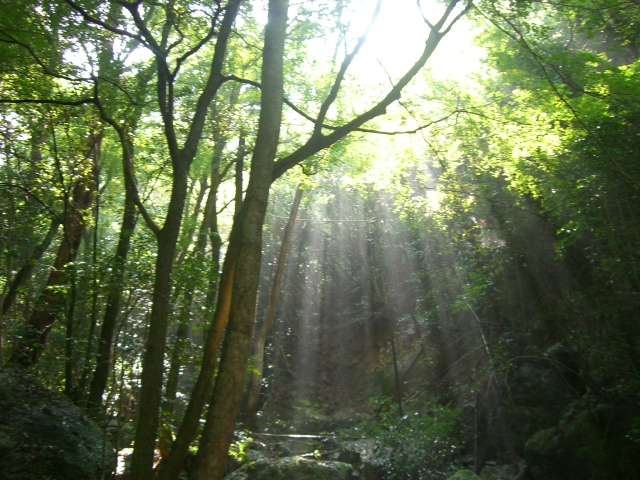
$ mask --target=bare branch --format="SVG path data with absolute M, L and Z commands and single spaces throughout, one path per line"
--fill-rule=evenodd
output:
M 369 133 L 393 136 L 391 135 L 413 134 L 425 129 L 435 124 L 443 121 L 456 114 L 464 113 L 483 116 L 483 115 L 464 109 L 456 109 L 449 114 L 443 117 L 420 126 L 414 129 L 407 130 L 387 131 L 360 127 L 353 130 L 355 132 Z M 284 103 L 297 113 L 314 124 L 318 124 L 318 120 L 312 117 L 300 109 L 294 104 L 292 102 L 285 98 Z M 253 86 L 260 89 L 263 88 L 261 84 L 255 81 L 241 78 L 234 75 L 226 76 L 224 80 L 230 80 Z M 343 127 L 341 127 L 323 124 L 321 128 L 334 131 Z
M 119 137 L 123 153 L 123 170 L 126 188 L 130 189 L 133 197 L 133 200 L 150 230 L 156 235 L 159 235 L 161 229 L 154 221 L 149 214 L 140 197 L 137 187 L 137 182 L 133 167 L 133 147 L 127 138 L 127 134 L 124 127 L 116 122 L 107 112 L 96 94 L 95 104 L 100 114 L 102 120 L 114 128 Z
M 313 135 L 317 135 L 321 134 L 322 125 L 326 117 L 328 111 L 330 107 L 336 99 L 340 89 L 343 80 L 347 70 L 366 41 L 369 32 L 376 20 L 380 11 L 382 0 L 378 0 L 373 13 L 365 31 L 358 41 L 352 52 L 346 56 L 337 75 L 329 94 L 321 106 L 317 122 L 314 129 Z
M 215 29 L 219 15 L 222 9 L 223 8 L 219 7 L 214 18 L 210 29 L 206 36 L 201 39 L 197 44 L 186 52 L 176 60 L 176 66 L 172 74 L 175 78 L 182 64 L 190 57 L 196 53 L 207 43 L 215 36 Z
M 472 1 L 469 1 L 468 3 L 462 11 L 453 19 L 449 25 L 441 34 L 446 35 L 457 22 L 460 19 L 471 9 L 473 5 Z
M 431 30 L 435 28 L 426 17 L 423 12 L 420 0 L 417 0 L 417 5 L 423 19 L 423 20 Z
M 6 32 L 0 32 L 0 34 L 8 38 L 8 41 L 0 38 L 0 42 L 5 43 L 14 44 L 26 49 L 38 65 L 43 70 L 45 74 L 55 78 L 63 79 L 73 83 L 79 83 L 91 81 L 91 78 L 76 78 L 58 73 L 52 70 L 46 65 L 29 45 L 16 39 Z
M 134 3 L 130 3 L 119 1 L 119 2 L 131 15 L 137 28 L 141 33 L 141 35 L 129 35 L 130 37 L 140 41 L 144 45 L 148 48 L 158 57 L 164 58 L 161 48 L 154 37 L 146 26 L 146 22 L 140 15 L 138 10 L 139 2 Z M 68 2 L 72 0 L 64 0 Z M 165 67 L 166 69 L 166 62 Z
M 207 81 L 197 101 L 195 111 L 190 125 L 189 132 L 182 151 L 190 162 L 195 156 L 206 118 L 209 107 L 218 90 L 225 80 L 225 78 L 222 73 L 229 37 L 242 0 L 229 0 L 226 6 L 224 17 L 221 23 L 217 41 L 215 45 L 213 57 L 211 63 Z
M 385 97 L 370 109 L 327 135 L 315 134 L 311 136 L 307 143 L 287 156 L 278 160 L 274 164 L 272 180 L 277 179 L 289 169 L 319 151 L 332 145 L 352 132 L 356 131 L 369 121 L 386 113 L 387 109 L 391 104 L 400 99 L 402 91 L 407 84 L 415 77 L 429 59 L 446 32 L 439 31 L 449 18 L 455 6 L 461 0 L 452 0 L 442 17 L 431 31 L 425 43 L 425 47 L 421 56 L 416 62 L 398 81 Z
M 63 0 L 67 3 L 77 12 L 88 22 L 104 28 L 104 29 L 121 36 L 125 36 L 137 40 L 148 47 L 148 45 L 140 35 L 136 35 L 131 33 L 126 30 L 115 27 L 93 16 L 82 7 L 78 4 L 72 0 Z

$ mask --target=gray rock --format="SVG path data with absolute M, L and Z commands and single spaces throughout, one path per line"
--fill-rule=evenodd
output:
M 481 478 L 472 471 L 470 470 L 461 470 L 451 475 L 453 476 L 448 477 L 447 480 L 481 480 Z
M 513 464 L 507 465 L 497 465 L 495 466 L 487 465 L 483 467 L 480 473 L 480 477 L 484 480 L 512 480 L 518 476 L 519 470 L 517 466 Z
M 263 459 L 246 465 L 242 467 L 226 477 L 225 480 L 348 480 L 352 479 L 354 474 L 353 467 L 349 464 L 340 462 L 328 461 L 320 461 L 298 456 L 299 457 L 288 457 L 272 460 Z
M 7 480 L 43 479 L 50 480 L 96 480 L 102 478 L 103 465 L 106 466 L 106 476 L 111 472 L 115 463 L 115 453 L 109 445 L 105 445 L 103 459 L 103 435 L 98 426 L 66 397 L 59 393 L 45 388 L 20 370 L 6 369 L 0 371 L 0 478 Z

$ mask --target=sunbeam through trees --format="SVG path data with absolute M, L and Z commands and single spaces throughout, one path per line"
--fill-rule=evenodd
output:
M 0 0 L 0 478 L 5 479 L 257 480 L 264 479 L 472 479 L 539 480 L 640 478 L 640 162 L 640 6 L 636 0 L 300 0 L 48 0 Z

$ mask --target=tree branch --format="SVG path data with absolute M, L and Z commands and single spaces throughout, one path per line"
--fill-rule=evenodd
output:
M 186 52 L 176 60 L 176 66 L 172 74 L 175 78 L 181 66 L 188 58 L 196 53 L 208 42 L 215 36 L 215 29 L 219 15 L 222 9 L 223 8 L 219 7 L 215 15 L 210 29 L 206 36 L 201 39 L 197 44 Z
M 85 99 L 74 100 L 64 101 L 66 100 L 44 99 L 0 99 L 0 104 L 48 104 L 70 106 L 78 106 L 88 104 L 93 104 L 96 100 L 93 98 L 83 98 Z
M 96 94 L 95 104 L 100 114 L 101 119 L 108 124 L 113 127 L 118 135 L 123 151 L 123 170 L 126 188 L 130 189 L 134 202 L 150 230 L 157 236 L 160 232 L 160 228 L 151 217 L 140 198 L 137 186 L 137 182 L 133 167 L 133 147 L 127 138 L 127 134 L 124 127 L 116 122 L 112 117 L 108 115 Z
M 188 159 L 193 159 L 195 156 L 206 118 L 209 107 L 219 88 L 224 83 L 225 78 L 222 74 L 222 70 L 227 48 L 228 40 L 240 6 L 243 0 L 229 0 L 226 6 L 226 10 L 220 27 L 208 78 L 205 86 L 197 101 L 195 112 L 190 125 L 189 132 L 182 151 Z
M 8 40 L 0 39 L 0 42 L 17 45 L 28 51 L 31 56 L 46 75 L 56 78 L 63 79 L 73 83 L 80 83 L 90 81 L 92 80 L 89 78 L 75 78 L 55 72 L 46 65 L 29 45 L 16 39 L 6 32 L 0 32 L 0 34 L 8 38 Z
M 352 131 L 356 132 L 368 133 L 393 136 L 391 135 L 413 134 L 425 129 L 435 124 L 445 120 L 458 113 L 464 113 L 483 116 L 481 114 L 463 109 L 457 109 L 445 116 L 436 120 L 431 121 L 414 129 L 406 130 L 388 131 L 358 127 Z M 284 103 L 297 113 L 312 123 L 317 124 L 318 120 L 307 114 L 290 101 L 285 98 Z M 235 81 L 261 89 L 262 85 L 258 82 L 238 77 L 234 75 L 225 76 L 225 81 Z M 322 124 L 322 128 L 335 131 L 343 127 L 331 126 L 333 125 Z
M 273 182 L 289 169 L 323 149 L 332 145 L 349 134 L 360 128 L 367 122 L 386 113 L 387 107 L 399 99 L 404 88 L 422 68 L 435 50 L 440 41 L 456 21 L 462 17 L 456 16 L 445 32 L 438 31 L 446 22 L 454 8 L 462 0 L 451 0 L 444 14 L 431 31 L 425 43 L 425 47 L 421 56 L 389 92 L 384 98 L 371 108 L 344 125 L 335 129 L 332 133 L 325 136 L 320 134 L 312 135 L 306 144 L 287 156 L 278 160 L 274 164 L 272 179 Z
M 313 136 L 321 134 L 322 125 L 329 109 L 337 97 L 343 80 L 347 70 L 366 41 L 369 32 L 376 20 L 380 11 L 382 0 L 378 0 L 375 8 L 368 25 L 364 33 L 359 39 L 355 47 L 351 53 L 346 56 L 337 75 L 329 94 L 321 106 L 318 116 L 318 119 L 314 129 Z
M 125 36 L 136 40 L 148 47 L 150 46 L 145 41 L 142 36 L 133 34 L 125 30 L 112 26 L 88 13 L 84 8 L 72 0 L 63 0 L 68 4 L 88 22 L 104 28 L 104 29 L 121 36 Z M 129 4 L 125 5 L 124 2 L 119 2 L 126 8 Z

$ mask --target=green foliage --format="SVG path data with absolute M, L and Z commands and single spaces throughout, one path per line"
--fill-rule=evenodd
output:
M 237 461 L 241 463 L 245 460 L 246 454 L 246 450 L 253 441 L 253 439 L 250 432 L 245 430 L 239 430 L 234 432 L 234 438 L 230 446 L 229 451 L 229 455 Z
M 460 426 L 460 412 L 447 406 L 438 405 L 434 400 L 422 405 L 415 405 L 413 409 L 404 405 L 404 415 L 401 416 L 396 405 L 389 399 L 379 401 L 381 410 L 378 419 L 367 435 L 374 437 L 378 456 L 382 457 L 385 478 L 391 480 L 411 479 L 416 480 L 444 479 L 451 474 L 458 459 L 460 442 L 462 438 Z

